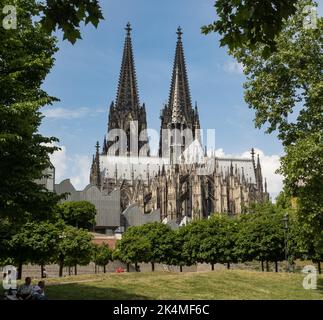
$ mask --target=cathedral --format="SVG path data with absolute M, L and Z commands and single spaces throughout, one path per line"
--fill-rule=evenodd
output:
M 151 154 L 149 133 L 147 129 L 146 106 L 140 103 L 131 37 L 131 27 L 128 22 L 126 29 L 126 35 L 116 99 L 110 104 L 107 130 L 102 147 L 97 143 L 90 174 L 90 183 L 96 186 L 104 193 L 108 194 L 115 190 L 120 191 L 120 205 L 123 213 L 130 206 L 136 205 L 144 215 L 158 212 L 161 221 L 166 222 L 172 221 L 177 224 L 192 220 L 206 218 L 213 213 L 226 213 L 230 215 L 238 215 L 244 212 L 251 203 L 269 200 L 266 178 L 263 182 L 261 163 L 253 148 L 249 159 L 221 158 L 216 156 L 214 150 L 203 149 L 200 120 L 197 104 L 192 105 L 182 39 L 182 30 L 178 27 L 175 55 L 168 102 L 163 106 L 160 116 L 159 150 L 155 155 Z

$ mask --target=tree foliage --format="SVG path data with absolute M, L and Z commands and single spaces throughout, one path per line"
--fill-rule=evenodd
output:
M 106 270 L 106 266 L 112 259 L 112 251 L 109 247 L 108 245 L 104 244 L 100 245 L 94 245 L 93 248 L 93 261 L 96 265 L 103 266 L 104 268 L 104 273 Z
M 46 1 L 37 1 L 38 5 L 38 10 L 37 15 L 41 16 L 40 22 L 45 30 L 50 33 L 58 29 L 63 30 L 64 38 L 74 44 L 79 39 L 81 39 L 80 22 L 84 22 L 86 26 L 90 22 L 96 28 L 101 20 L 104 19 L 102 13 L 100 5 L 98 0 L 71 0 L 67 1 L 55 0 L 48 0 Z
M 46 35 L 39 26 L 34 24 L 30 15 L 33 6 L 22 1 L 18 11 L 19 17 L 17 30 L 5 30 L 0 33 L 1 46 L 0 51 L 0 178 L 0 216 L 8 218 L 15 222 L 15 227 L 20 223 L 25 223 L 27 218 L 40 219 L 48 219 L 53 213 L 53 205 L 58 201 L 58 197 L 48 191 L 42 186 L 35 182 L 43 176 L 43 170 L 50 166 L 48 154 L 57 149 L 49 145 L 57 139 L 44 137 L 37 132 L 41 121 L 41 116 L 39 109 L 46 104 L 49 104 L 55 100 L 41 89 L 41 85 L 54 62 L 53 56 L 57 49 L 54 38 Z
M 73 226 L 77 228 L 81 228 L 89 230 L 92 230 L 95 223 L 96 208 L 93 204 L 87 201 L 74 201 L 70 202 L 60 203 L 57 210 L 59 217 L 63 219 L 66 223 Z
M 300 0 L 298 4 L 298 12 L 286 22 L 281 33 L 276 36 L 277 50 L 265 59 L 261 54 L 262 47 L 252 51 L 247 49 L 235 50 L 234 54 L 238 61 L 244 65 L 244 70 L 247 77 L 245 99 L 249 106 L 256 111 L 255 127 L 266 127 L 268 133 L 277 132 L 285 150 L 285 154 L 281 159 L 281 167 L 279 171 L 284 177 L 285 190 L 289 195 L 298 199 L 298 223 L 302 224 L 303 244 L 307 243 L 313 257 L 317 251 L 319 257 L 323 249 L 322 231 L 323 227 L 323 190 L 322 186 L 323 176 L 323 141 L 322 137 L 323 121 L 323 19 L 318 17 L 316 28 L 304 28 L 305 10 L 306 6 L 316 6 L 312 0 Z
M 244 65 L 244 71 L 247 77 L 245 85 L 245 99 L 249 106 L 256 111 L 255 127 L 267 126 L 267 132 L 271 133 L 277 130 L 279 137 L 284 145 L 289 145 L 297 140 L 322 129 L 322 98 L 323 94 L 322 77 L 323 60 L 322 55 L 322 18 L 318 19 L 318 25 L 316 29 L 304 29 L 303 24 L 305 17 L 303 8 L 313 1 L 302 1 L 299 5 L 299 10 L 285 25 L 282 32 L 277 37 L 277 51 L 273 53 L 266 59 L 261 56 L 262 46 L 253 51 L 244 49 L 235 51 L 234 54 L 238 61 Z M 293 118 L 292 112 L 297 113 Z
M 124 234 L 120 242 L 118 242 L 119 257 L 123 262 L 128 263 L 132 263 L 136 264 L 144 262 L 150 262 L 151 252 L 152 249 L 151 244 L 147 238 L 143 236 L 142 231 L 142 227 L 138 226 L 134 226 L 129 228 Z
M 248 214 L 241 217 L 240 227 L 238 232 L 237 239 L 236 254 L 240 261 L 250 261 L 254 260 L 275 262 L 284 260 L 285 256 L 285 237 L 283 219 L 283 211 L 278 208 L 275 205 L 268 203 L 255 205 L 253 209 L 253 213 Z
M 168 257 L 172 254 L 173 240 L 173 233 L 169 226 L 161 223 L 156 222 L 154 223 L 147 223 L 141 227 L 141 233 L 142 237 L 143 237 L 149 241 L 151 248 L 149 260 L 152 265 L 152 271 L 154 271 L 154 263 L 165 263 L 169 259 Z
M 60 232 L 62 225 L 61 223 L 54 224 L 50 222 L 45 221 L 41 222 L 27 222 L 17 233 L 13 235 L 9 242 L 10 250 L 10 257 L 17 263 L 29 263 L 43 265 L 53 262 L 54 254 L 56 250 Z
M 220 41 L 221 46 L 227 45 L 230 50 L 246 47 L 252 50 L 256 48 L 259 44 L 263 44 L 263 53 L 265 55 L 274 50 L 276 45 L 275 38 L 283 28 L 284 20 L 295 13 L 297 0 L 291 0 L 287 1 L 283 0 L 257 1 L 251 0 L 216 0 L 215 5 L 216 11 L 218 16 L 218 20 L 207 26 L 202 27 L 202 32 L 206 34 L 213 32 L 218 32 L 222 37 Z
M 60 274 L 61 276 L 63 266 L 87 265 L 91 260 L 93 251 L 93 247 L 91 242 L 92 236 L 85 230 L 84 230 L 67 225 L 60 229 L 59 238 L 55 252 L 55 260 L 60 266 Z
M 238 227 L 238 223 L 237 219 L 233 219 L 225 215 L 216 214 L 212 215 L 205 225 L 205 229 L 203 238 L 200 243 L 200 253 L 199 255 L 202 262 L 210 263 L 212 266 L 216 263 L 225 263 L 229 265 L 237 261 L 235 249 L 236 245 L 236 238 Z

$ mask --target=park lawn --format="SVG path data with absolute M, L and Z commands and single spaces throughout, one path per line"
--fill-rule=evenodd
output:
M 236 299 L 253 300 L 262 299 L 289 300 L 300 299 L 304 300 L 311 299 L 323 299 L 323 276 L 319 277 L 317 290 L 305 290 L 302 285 L 304 274 L 296 274 L 279 273 L 233 270 L 222 270 L 224 271 L 181 273 L 165 273 L 160 272 L 150 273 L 136 273 L 85 275 L 67 277 L 63 279 L 47 279 L 47 293 L 50 300 L 60 299 L 64 300 L 79 299 L 168 299 Z

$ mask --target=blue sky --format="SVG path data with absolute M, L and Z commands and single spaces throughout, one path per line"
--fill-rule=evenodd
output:
M 73 183 L 79 188 L 84 187 L 88 181 L 90 159 L 94 151 L 94 145 L 98 139 L 101 144 L 107 127 L 108 107 L 116 94 L 125 34 L 124 27 L 129 20 L 133 29 L 132 36 L 139 91 L 141 101 L 146 103 L 148 126 L 158 130 L 160 125 L 159 115 L 162 105 L 168 97 L 176 42 L 176 30 L 179 25 L 183 28 L 183 40 L 191 92 L 192 100 L 198 102 L 202 128 L 214 128 L 216 132 L 216 147 L 220 154 L 240 155 L 244 154 L 253 147 L 259 150 L 264 164 L 269 163 L 266 172 L 270 191 L 276 195 L 281 185 L 281 178 L 273 174 L 283 147 L 274 135 L 265 135 L 263 130 L 255 129 L 253 124 L 254 112 L 248 108 L 243 99 L 243 87 L 244 77 L 239 67 L 227 53 L 225 48 L 219 48 L 219 36 L 215 34 L 205 36 L 200 33 L 200 27 L 215 20 L 214 0 L 169 0 L 159 1 L 137 0 L 109 0 L 101 2 L 105 21 L 96 29 L 90 25 L 82 29 L 82 40 L 77 42 L 74 46 L 65 41 L 61 41 L 62 36 L 58 33 L 60 50 L 56 55 L 56 64 L 44 83 L 44 87 L 48 93 L 60 98 L 60 102 L 43 110 L 46 116 L 41 127 L 41 132 L 46 135 L 59 137 L 62 150 L 52 158 L 57 170 L 57 182 L 64 178 L 72 178 Z M 319 1 L 321 14 L 323 1 Z

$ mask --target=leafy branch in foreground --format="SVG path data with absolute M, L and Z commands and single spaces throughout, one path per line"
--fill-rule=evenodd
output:
M 220 41 L 221 46 L 227 45 L 230 50 L 245 47 L 253 49 L 260 44 L 264 44 L 264 56 L 275 50 L 276 45 L 275 38 L 283 28 L 284 20 L 293 15 L 296 11 L 296 6 L 297 0 L 274 0 L 266 1 L 244 0 L 216 0 L 215 6 L 218 17 L 218 20 L 208 25 L 202 27 L 202 33 L 207 34 L 214 32 L 218 32 L 222 37 Z

